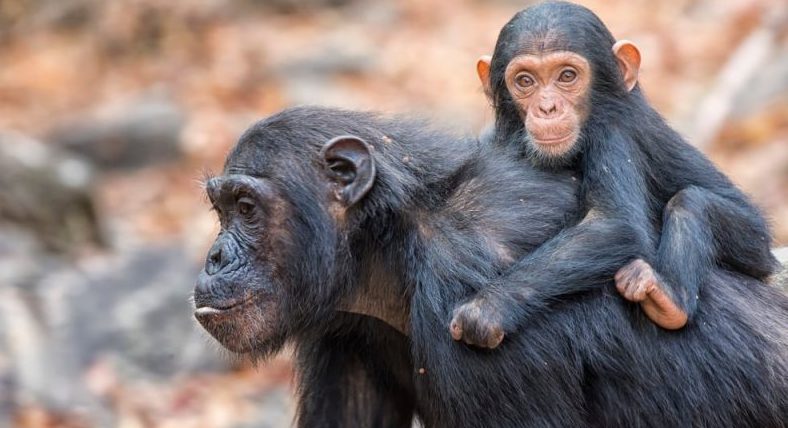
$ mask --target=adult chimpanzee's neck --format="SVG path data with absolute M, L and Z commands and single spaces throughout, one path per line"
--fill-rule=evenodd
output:
M 407 336 L 409 329 L 410 300 L 408 291 L 404 284 L 398 261 L 386 250 L 374 250 L 371 246 L 363 245 L 369 251 L 361 250 L 358 255 L 360 259 L 357 269 L 358 274 L 356 284 L 351 295 L 342 300 L 339 307 L 342 311 L 365 315 L 376 318 L 385 322 Z
M 387 132 L 388 139 L 382 144 L 372 143 L 375 148 L 375 161 L 378 173 L 374 187 L 361 203 L 351 221 L 355 221 L 348 243 L 355 264 L 353 286 L 346 288 L 350 291 L 340 304 L 341 310 L 379 318 L 406 335 L 409 330 L 410 298 L 412 290 L 409 274 L 420 261 L 409 256 L 418 253 L 417 247 L 424 244 L 423 239 L 429 239 L 435 227 L 435 219 L 444 210 L 447 200 L 467 178 L 476 157 L 480 155 L 480 144 L 474 140 L 456 139 L 436 134 L 423 135 L 421 131 L 411 130 L 407 133 L 394 129 Z

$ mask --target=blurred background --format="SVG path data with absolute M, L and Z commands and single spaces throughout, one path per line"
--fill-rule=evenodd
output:
M 248 124 L 280 109 L 299 104 L 318 104 L 427 116 L 440 126 L 477 134 L 492 118 L 475 74 L 475 59 L 492 51 L 500 27 L 529 1 L 435 0 L 377 1 L 347 0 L 0 0 L 0 427 L 285 427 L 292 421 L 292 370 L 286 354 L 256 368 L 223 352 L 193 321 L 189 296 L 200 265 L 218 227 L 199 184 L 206 171 L 220 171 L 225 154 Z M 640 83 L 651 101 L 679 131 L 708 155 L 764 208 L 774 226 L 776 245 L 788 245 L 788 17 L 782 0 L 582 1 L 600 15 L 617 38 L 635 40 L 644 56 Z

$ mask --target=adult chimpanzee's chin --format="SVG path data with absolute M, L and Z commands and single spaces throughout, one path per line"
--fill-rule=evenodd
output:
M 218 297 L 206 294 L 200 290 L 209 288 L 199 283 L 206 280 L 203 275 L 200 279 L 195 293 L 195 309 L 194 316 L 204 329 L 224 347 L 234 353 L 262 352 L 266 353 L 281 346 L 282 341 L 280 332 L 278 315 L 281 311 L 275 296 L 260 290 L 252 290 L 235 297 Z

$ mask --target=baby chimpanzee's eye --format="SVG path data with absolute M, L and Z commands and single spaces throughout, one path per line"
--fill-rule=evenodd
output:
M 522 73 L 516 76 L 515 80 L 517 85 L 523 88 L 528 88 L 534 85 L 534 83 L 535 83 L 533 78 L 527 74 Z
M 575 80 L 577 76 L 577 74 L 574 70 L 568 69 L 564 69 L 561 73 L 559 77 L 559 81 L 563 83 L 569 83 Z

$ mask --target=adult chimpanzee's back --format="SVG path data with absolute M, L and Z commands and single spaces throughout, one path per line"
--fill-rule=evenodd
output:
M 493 351 L 475 349 L 452 339 L 446 330 L 455 305 L 490 282 L 515 259 L 540 250 L 540 244 L 577 219 L 576 183 L 572 177 L 539 173 L 501 150 L 431 132 L 421 126 L 365 114 L 317 108 L 296 108 L 275 115 L 249 128 L 228 158 L 223 174 L 207 182 L 208 195 L 223 225 L 195 289 L 196 318 L 224 347 L 260 358 L 278 351 L 288 340 L 295 344 L 299 377 L 298 423 L 302 426 L 371 426 L 408 427 L 414 414 L 430 427 L 610 426 L 785 426 L 788 415 L 788 299 L 774 288 L 724 271 L 714 271 L 695 322 L 680 332 L 666 332 L 653 325 L 637 307 L 616 294 L 610 279 L 593 288 L 530 309 L 533 318 Z M 556 260 L 569 276 L 585 266 L 567 262 L 556 252 Z M 591 240 L 577 245 L 599 245 Z

